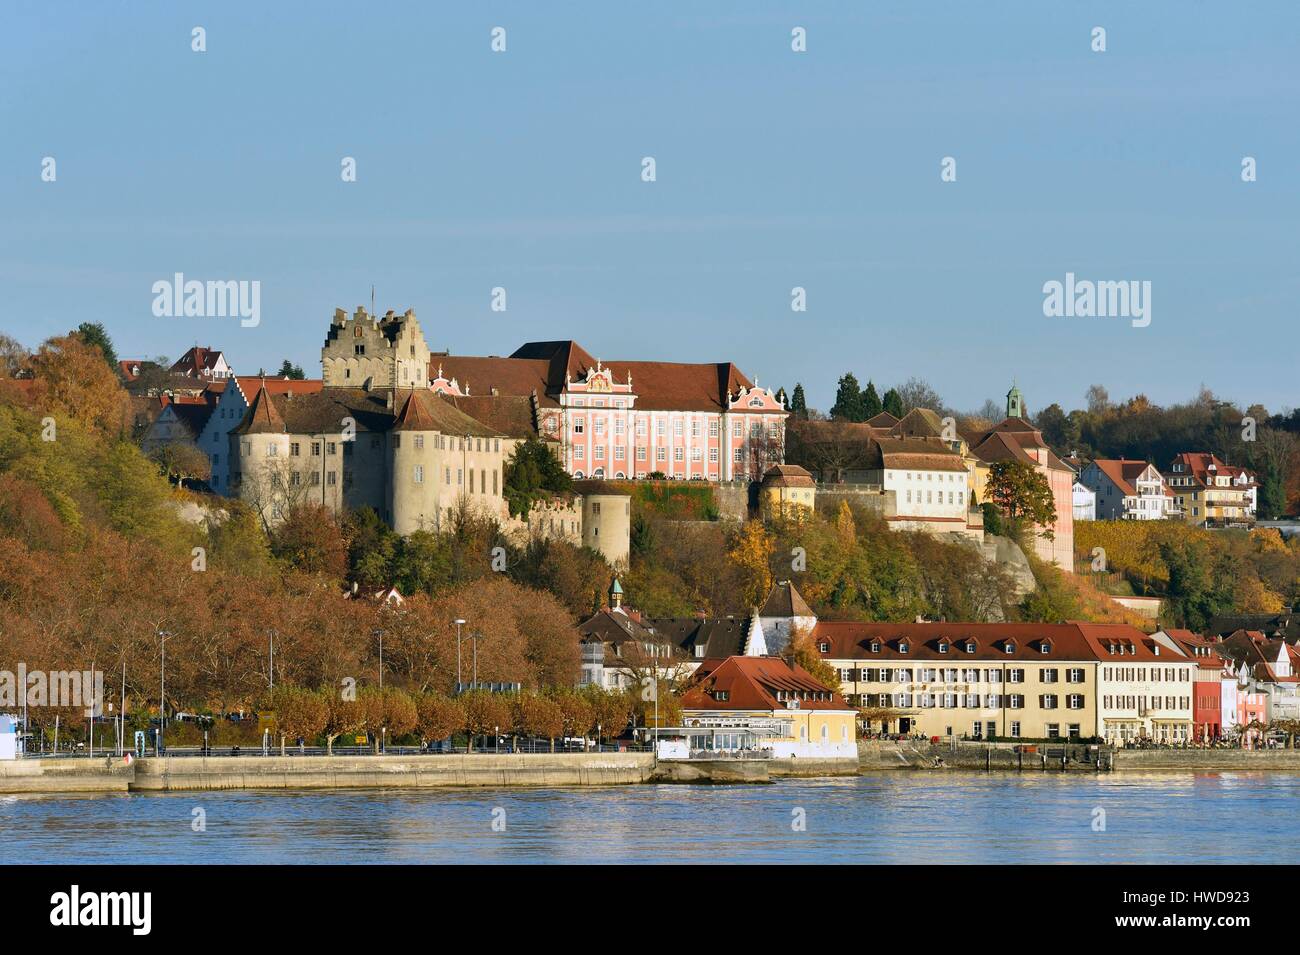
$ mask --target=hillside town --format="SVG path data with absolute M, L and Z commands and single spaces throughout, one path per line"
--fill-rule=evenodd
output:
M 1203 448 L 1181 450 L 1166 461 L 1080 456 L 1078 448 L 1053 447 L 1014 383 L 996 419 L 915 404 L 840 387 L 858 406 L 818 415 L 782 388 L 762 387 L 731 362 L 603 360 L 572 341 L 527 341 L 507 357 L 460 356 L 431 350 L 413 310 L 376 314 L 337 309 L 325 328 L 318 379 L 285 362 L 278 373 L 243 374 L 217 346 L 193 346 L 174 362 L 117 359 L 103 329 L 78 332 L 10 365 L 5 400 L 40 412 L 56 398 L 42 380 L 79 348 L 102 351 L 125 398 L 131 440 L 187 502 L 188 520 L 213 535 L 242 507 L 285 567 L 321 574 L 309 536 L 335 524 L 345 553 L 336 594 L 378 614 L 411 614 L 446 588 L 436 577 L 413 576 L 397 554 L 417 546 L 449 548 L 452 564 L 463 564 L 472 537 L 496 571 L 529 563 L 513 580 L 565 599 L 572 671 L 544 676 L 486 662 L 484 679 L 464 680 L 459 616 L 452 698 L 468 692 L 578 692 L 631 697 L 646 683 L 664 687 L 664 712 L 623 710 L 621 725 L 574 726 L 571 732 L 653 746 L 665 759 L 728 755 L 835 760 L 855 758 L 859 740 L 889 738 L 994 742 L 1093 741 L 1115 747 L 1274 746 L 1300 729 L 1300 624 L 1279 598 L 1295 599 L 1300 583 L 1288 569 L 1256 599 L 1224 598 L 1212 614 L 1159 595 L 1122 548 L 1092 547 L 1093 527 L 1180 527 L 1193 534 L 1266 534 L 1284 554 L 1295 549 L 1290 525 L 1258 528 L 1258 475 Z M 959 580 L 889 608 L 856 571 L 801 567 L 800 555 L 827 533 L 872 565 L 896 537 L 911 561 L 952 563 Z M 656 592 L 650 554 L 659 546 L 668 562 L 710 545 L 729 567 L 705 605 L 683 608 L 680 589 Z M 550 564 L 576 561 L 582 583 L 560 587 Z M 206 712 L 214 703 L 196 675 L 187 707 Z M 785 542 L 795 543 L 787 570 L 777 557 Z M 474 725 L 463 713 L 444 729 Z

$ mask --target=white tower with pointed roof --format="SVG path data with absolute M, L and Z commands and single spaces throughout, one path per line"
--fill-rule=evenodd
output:
M 769 656 L 767 646 L 758 610 L 756 606 L 753 609 L 747 634 L 743 656 Z

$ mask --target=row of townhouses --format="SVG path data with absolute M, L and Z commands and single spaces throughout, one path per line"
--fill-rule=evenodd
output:
M 615 580 L 608 605 L 578 626 L 584 682 L 612 688 L 633 686 L 648 667 L 686 679 L 701 668 L 732 657 L 769 657 L 781 653 L 796 632 L 809 633 L 817 654 L 839 673 L 841 698 L 857 712 L 862 732 L 980 739 L 1100 739 L 1118 746 L 1145 740 L 1176 745 L 1238 736 L 1252 743 L 1275 721 L 1300 718 L 1296 694 L 1300 676 L 1300 652 L 1283 637 L 1241 629 L 1217 640 L 1174 629 L 1148 634 L 1127 625 L 1000 623 L 880 623 L 819 620 L 790 581 L 781 581 L 748 617 L 647 618 L 623 605 L 621 588 Z
M 1254 474 L 1244 468 L 1227 465 L 1211 452 L 1179 453 L 1164 472 L 1147 462 L 1123 459 L 1097 459 L 1083 468 L 1073 489 L 1072 502 L 1075 520 L 1150 520 L 1177 519 L 1199 525 L 1220 526 L 1253 523 L 1256 513 L 1258 484 Z

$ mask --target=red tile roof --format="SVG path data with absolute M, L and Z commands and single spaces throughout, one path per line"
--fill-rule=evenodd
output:
M 1148 462 L 1125 459 L 1098 459 L 1093 462 L 1120 490 L 1124 495 L 1137 495 L 1135 482 L 1150 466 Z
M 800 487 L 815 488 L 816 482 L 808 470 L 796 465 L 782 465 L 773 465 L 764 473 L 762 481 L 763 486 L 770 487 Z
M 440 368 L 444 378 L 455 378 L 463 393 L 468 386 L 472 394 L 527 395 L 536 393 L 541 404 L 554 407 L 567 379 L 581 380 L 598 361 L 573 340 L 526 343 L 507 358 L 431 355 L 430 378 L 436 378 Z M 625 384 L 631 374 L 637 409 L 721 411 L 727 408 L 729 396 L 753 385 L 732 363 L 685 363 L 617 360 L 599 363 L 611 371 L 614 381 Z
M 785 699 L 778 699 L 778 692 L 792 695 L 801 710 L 853 710 L 839 694 L 827 689 L 804 670 L 777 657 L 732 656 L 719 660 L 707 660 L 695 671 L 693 684 L 681 695 L 682 710 L 787 710 Z M 726 698 L 719 701 L 718 694 L 725 694 Z
M 264 386 L 270 395 L 292 394 L 297 395 L 319 393 L 324 386 L 321 379 L 307 379 L 299 380 L 258 376 L 237 376 L 236 380 L 241 391 L 250 403 L 260 388 Z M 214 382 L 210 387 L 214 388 L 219 385 L 224 385 L 224 382 Z
M 1054 624 L 1016 623 L 869 623 L 846 621 L 818 621 L 811 634 L 822 658 L 835 659 L 904 661 L 1023 660 L 1111 660 L 1121 655 L 1130 660 L 1151 661 L 1170 655 L 1170 651 L 1158 652 L 1158 644 L 1147 634 L 1131 626 L 1076 623 Z M 951 650 L 939 651 L 940 642 L 948 640 Z M 975 653 L 966 653 L 967 641 L 974 641 Z M 1050 649 L 1044 654 L 1042 647 L 1045 641 Z M 870 649 L 873 643 L 879 647 L 875 653 Z M 900 648 L 906 642 L 907 652 Z

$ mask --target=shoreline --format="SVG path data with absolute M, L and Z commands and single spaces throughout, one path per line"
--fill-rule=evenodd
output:
M 404 756 L 172 756 L 125 759 L 114 756 L 73 759 L 28 758 L 0 763 L 0 794 L 58 795 L 233 790 L 311 791 L 353 789 L 532 788 L 595 787 L 658 784 L 763 785 L 790 778 L 835 778 L 904 770 L 939 773 L 1004 772 L 1091 774 L 1159 772 L 1300 772 L 1300 750 L 1123 750 L 1115 752 L 1113 768 L 1098 769 L 1090 764 L 1049 761 L 1039 753 L 1021 763 L 995 762 L 983 746 L 940 751 L 942 764 L 914 747 L 863 746 L 859 760 L 656 760 L 651 753 L 496 754 L 455 754 Z

